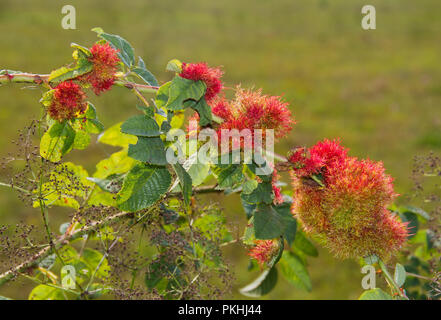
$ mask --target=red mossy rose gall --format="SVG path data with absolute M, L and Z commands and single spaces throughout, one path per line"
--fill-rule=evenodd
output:
M 341 146 L 340 139 L 332 140 L 325 139 L 319 142 L 307 150 L 303 147 L 297 148 L 291 151 L 288 157 L 288 161 L 294 165 L 297 176 L 308 176 L 320 173 L 323 168 L 332 167 L 336 166 L 339 162 L 343 162 L 347 157 L 348 150 Z
M 229 102 L 222 99 L 215 102 L 212 107 L 213 113 L 225 120 L 220 126 L 220 128 L 241 130 L 246 129 L 254 130 L 255 129 L 273 129 L 276 138 L 280 138 L 284 137 L 291 131 L 295 121 L 292 117 L 291 112 L 288 107 L 288 103 L 284 102 L 280 96 L 274 96 L 264 95 L 260 89 L 256 91 L 243 89 L 239 87 L 236 90 L 235 99 Z
M 235 129 L 240 130 L 248 129 L 253 137 L 256 129 L 262 129 L 262 137 L 265 141 L 266 133 L 266 129 L 274 130 L 274 136 L 276 139 L 285 137 L 292 129 L 294 124 L 296 123 L 292 116 L 288 103 L 284 102 L 280 96 L 274 96 L 264 95 L 260 89 L 256 91 L 243 89 L 238 86 L 234 99 L 229 101 L 224 98 L 219 98 L 211 104 L 213 114 L 225 120 L 221 124 L 217 126 L 218 137 L 222 139 L 222 129 L 230 130 Z
M 211 101 L 212 99 L 216 97 L 223 88 L 223 84 L 220 80 L 223 74 L 222 70 L 219 68 L 213 68 L 209 67 L 206 63 L 182 63 L 182 72 L 178 75 L 183 78 L 195 81 L 201 80 L 206 84 L 207 90 L 206 88 L 205 98 L 207 102 Z
M 382 163 L 369 160 L 361 160 L 347 155 L 347 149 L 341 146 L 338 140 L 325 140 L 308 149 L 298 149 L 290 155 L 289 160 L 293 165 L 291 172 L 292 184 L 294 190 L 292 210 L 295 217 L 299 219 L 305 230 L 322 242 L 335 256 L 343 258 L 359 258 L 374 254 L 384 259 L 388 259 L 396 253 L 407 240 L 407 226 L 391 213 L 387 208 L 397 196 L 393 188 L 393 178 L 386 174 Z M 312 179 L 313 175 L 322 182 L 317 183 Z
M 254 240 L 254 247 L 250 248 L 248 254 L 251 258 L 255 259 L 261 268 L 264 268 L 266 264 L 270 262 L 277 254 L 279 250 L 279 245 L 278 241 L 270 240 Z
M 86 111 L 87 107 L 87 103 L 85 100 L 86 96 L 81 87 L 77 84 L 72 81 L 65 81 L 57 85 L 54 90 L 51 103 L 48 108 L 47 111 L 51 118 L 56 120 L 61 121 L 72 119 L 78 115 Z
M 222 119 L 222 123 L 213 123 L 212 128 L 216 131 L 219 144 L 223 143 L 230 146 L 230 150 L 233 149 L 249 147 L 255 148 L 255 142 L 262 143 L 266 142 L 267 130 L 272 130 L 276 139 L 286 137 L 296 123 L 289 108 L 289 104 L 283 101 L 280 96 L 271 96 L 262 94 L 261 90 L 256 91 L 243 89 L 237 86 L 234 99 L 228 100 L 224 97 L 217 97 L 209 103 L 213 114 Z M 241 136 L 240 140 L 230 143 L 232 130 L 238 130 Z M 262 137 L 261 141 L 254 139 L 255 133 L 258 128 L 262 130 Z M 198 120 L 199 116 L 196 114 L 189 120 Z M 190 134 L 195 135 L 200 128 Z M 256 147 L 264 147 L 262 144 Z M 249 141 L 250 145 L 246 142 Z
M 83 76 L 79 79 L 90 84 L 95 94 L 97 95 L 110 89 L 114 83 L 116 78 L 115 75 L 117 71 L 117 67 L 119 62 L 118 54 L 118 50 L 113 49 L 108 43 L 100 44 L 102 43 L 97 43 L 90 48 L 91 56 L 89 59 L 93 64 L 93 68 L 92 71 Z

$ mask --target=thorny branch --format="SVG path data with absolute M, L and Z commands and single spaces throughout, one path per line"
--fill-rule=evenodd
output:
M 40 85 L 44 83 L 46 84 L 50 84 L 49 79 L 50 74 L 39 74 L 23 73 L 19 73 L 9 74 L 8 73 L 0 75 L 0 84 L 17 83 L 31 83 Z M 125 87 L 129 89 L 135 89 L 140 92 L 153 93 L 157 91 L 160 87 L 154 86 L 146 85 L 128 81 L 116 81 L 115 84 L 119 86 Z

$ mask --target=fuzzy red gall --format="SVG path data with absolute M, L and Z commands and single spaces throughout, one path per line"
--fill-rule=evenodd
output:
M 205 63 L 182 63 L 182 70 L 179 75 L 183 78 L 195 81 L 201 80 L 205 83 L 207 87 L 205 95 L 205 98 L 208 102 L 215 98 L 222 89 L 223 85 L 220 79 L 221 79 L 223 73 L 220 68 L 211 68 Z
M 273 183 L 272 188 L 274 195 L 274 204 L 279 205 L 277 204 L 282 204 L 284 199 L 283 200 L 283 195 L 280 188 L 276 185 L 274 184 Z
M 80 86 L 72 81 L 66 81 L 61 83 L 56 86 L 53 93 L 52 102 L 49 106 L 47 110 L 51 118 L 60 121 L 72 119 L 84 112 L 87 108 L 87 104 L 85 101 L 86 96 Z
M 113 49 L 108 43 L 102 44 L 96 43 L 98 44 L 93 45 L 90 51 L 92 55 L 89 59 L 93 64 L 93 70 L 87 74 L 81 77 L 81 80 L 90 84 L 95 94 L 97 95 L 110 89 L 114 83 L 115 79 L 116 79 L 115 75 L 117 71 L 117 67 L 120 60 L 119 59 L 117 54 L 118 50 Z
M 223 122 L 219 124 L 213 123 L 212 127 L 217 133 L 217 141 L 219 145 L 227 147 L 231 150 L 240 149 L 254 149 L 263 147 L 268 138 L 268 130 L 272 130 L 276 139 L 284 137 L 291 131 L 295 122 L 286 102 L 282 101 L 281 97 L 263 95 L 261 91 L 245 90 L 238 86 L 234 100 L 227 100 L 223 97 L 217 97 L 209 103 L 215 116 L 222 118 Z M 255 140 L 256 133 L 260 128 L 262 137 Z M 234 134 L 233 130 L 237 130 L 238 139 L 230 139 Z M 190 120 L 198 120 L 199 116 L 196 113 Z M 197 128 L 192 134 L 196 134 L 200 128 Z
M 348 150 L 341 146 L 340 140 L 331 140 L 325 139 L 307 150 L 304 148 L 297 148 L 291 151 L 288 157 L 288 161 L 294 165 L 294 169 L 298 176 L 311 176 L 309 175 L 320 173 L 323 168 L 332 167 L 337 165 L 346 159 Z
M 275 257 L 279 250 L 279 245 L 277 241 L 271 240 L 255 240 L 255 245 L 249 250 L 248 255 L 252 258 L 256 260 L 261 268 L 264 268 L 267 263 L 268 263 Z
M 393 179 L 386 174 L 382 163 L 369 160 L 361 160 L 347 155 L 347 149 L 343 148 L 338 141 L 325 140 L 306 150 L 297 150 L 288 158 L 295 164 L 291 173 L 294 192 L 292 210 L 294 215 L 298 218 L 305 230 L 321 241 L 335 256 L 343 258 L 357 258 L 375 254 L 382 258 L 387 259 L 393 255 L 405 242 L 407 238 L 407 232 L 406 225 L 399 221 L 387 208 L 397 196 L 393 188 Z M 312 174 L 320 176 L 321 185 L 312 180 Z
M 284 102 L 281 97 L 264 95 L 261 90 L 254 91 L 237 88 L 236 93 L 236 98 L 233 103 L 233 110 L 236 114 L 236 118 L 247 128 L 258 129 L 273 129 L 276 138 L 281 138 L 286 136 L 292 129 L 295 122 L 288 107 L 288 103 Z
M 293 120 L 291 112 L 288 107 L 288 103 L 282 101 L 281 97 L 264 95 L 262 94 L 261 90 L 255 91 L 242 89 L 239 87 L 236 91 L 235 99 L 228 101 L 224 99 L 218 99 L 211 104 L 213 113 L 217 116 L 223 118 L 224 122 L 218 126 L 219 133 L 223 129 L 236 129 L 240 131 L 244 129 L 249 129 L 254 137 L 254 130 L 259 129 L 265 129 L 263 133 L 263 138 L 265 138 L 265 130 L 274 130 L 274 134 L 275 138 L 280 138 L 284 137 L 291 131 L 295 121 Z
M 224 122 L 229 122 L 233 120 L 234 118 L 232 111 L 231 106 L 229 102 L 223 98 L 220 98 L 215 101 L 212 105 L 212 113 L 216 115 L 224 120 Z
M 326 240 L 326 245 L 335 256 L 341 258 L 351 258 L 365 257 L 371 254 L 375 254 L 384 260 L 388 260 L 394 256 L 405 244 L 408 236 L 407 223 L 402 223 L 386 209 L 377 217 L 377 223 L 367 226 L 363 233 L 349 232 L 338 230 L 327 235 Z

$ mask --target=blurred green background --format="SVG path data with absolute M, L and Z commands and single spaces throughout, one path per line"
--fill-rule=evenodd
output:
M 437 0 L 348 1 L 344 0 L 226 0 L 222 1 L 194 0 L 132 0 L 128 1 L 106 0 L 87 1 L 83 0 L 60 1 L 0 0 L 0 68 L 45 73 L 72 60 L 70 42 L 91 46 L 97 36 L 89 30 L 97 25 L 110 33 L 120 34 L 131 42 L 137 54 L 143 57 L 151 71 L 164 82 L 172 75 L 165 73 L 165 65 L 172 58 L 190 62 L 205 61 L 213 66 L 222 65 L 225 72 L 224 80 L 229 87 L 239 83 L 245 87 L 254 86 L 274 95 L 284 94 L 298 123 L 290 136 L 276 147 L 276 151 L 283 154 L 293 146 L 310 145 L 325 137 L 340 137 L 353 155 L 384 161 L 386 168 L 396 179 L 396 191 L 404 195 L 411 192 L 412 184 L 410 179 L 413 156 L 432 150 L 439 151 L 441 147 L 441 2 Z M 281 280 L 268 299 L 355 299 L 362 291 L 360 284 L 362 275 L 356 262 L 335 260 L 321 249 L 319 258 L 309 259 L 313 289 L 311 293 L 299 291 Z M 0 158 L 15 149 L 11 143 L 18 131 L 39 115 L 40 88 L 24 90 L 22 85 L 0 87 Z M 97 98 L 92 98 L 102 121 L 107 127 L 136 113 L 134 97 L 123 89 L 117 88 Z M 39 215 L 25 207 L 10 190 L 2 188 L 0 195 L 0 223 L 12 223 L 22 220 L 39 224 Z M 246 273 L 247 261 L 243 247 L 233 246 L 226 253 L 236 275 L 236 286 L 232 298 L 241 298 L 236 289 L 246 284 L 257 275 Z M 107 154 L 95 144 L 87 151 L 76 151 L 68 156 L 92 171 L 96 162 Z M 227 199 L 218 197 L 226 211 L 230 223 L 245 222 L 238 198 Z M 377 30 L 366 31 L 361 28 L 361 7 L 366 4 L 375 5 L 377 13 Z M 74 5 L 77 12 L 77 30 L 61 29 L 61 8 L 67 4 Z M 0 288 L 0 294 L 26 298 L 29 287 L 16 285 Z M 68 215 L 61 210 L 54 219 L 56 224 Z

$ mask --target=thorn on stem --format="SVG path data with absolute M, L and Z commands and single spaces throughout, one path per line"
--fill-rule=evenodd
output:
M 5 73 L 6 77 L 10 80 L 8 81 L 13 81 L 11 80 L 15 77 L 7 72 Z
M 36 84 L 40 84 L 44 82 L 43 81 L 42 78 L 38 75 L 35 75 L 34 83 L 35 82 Z

